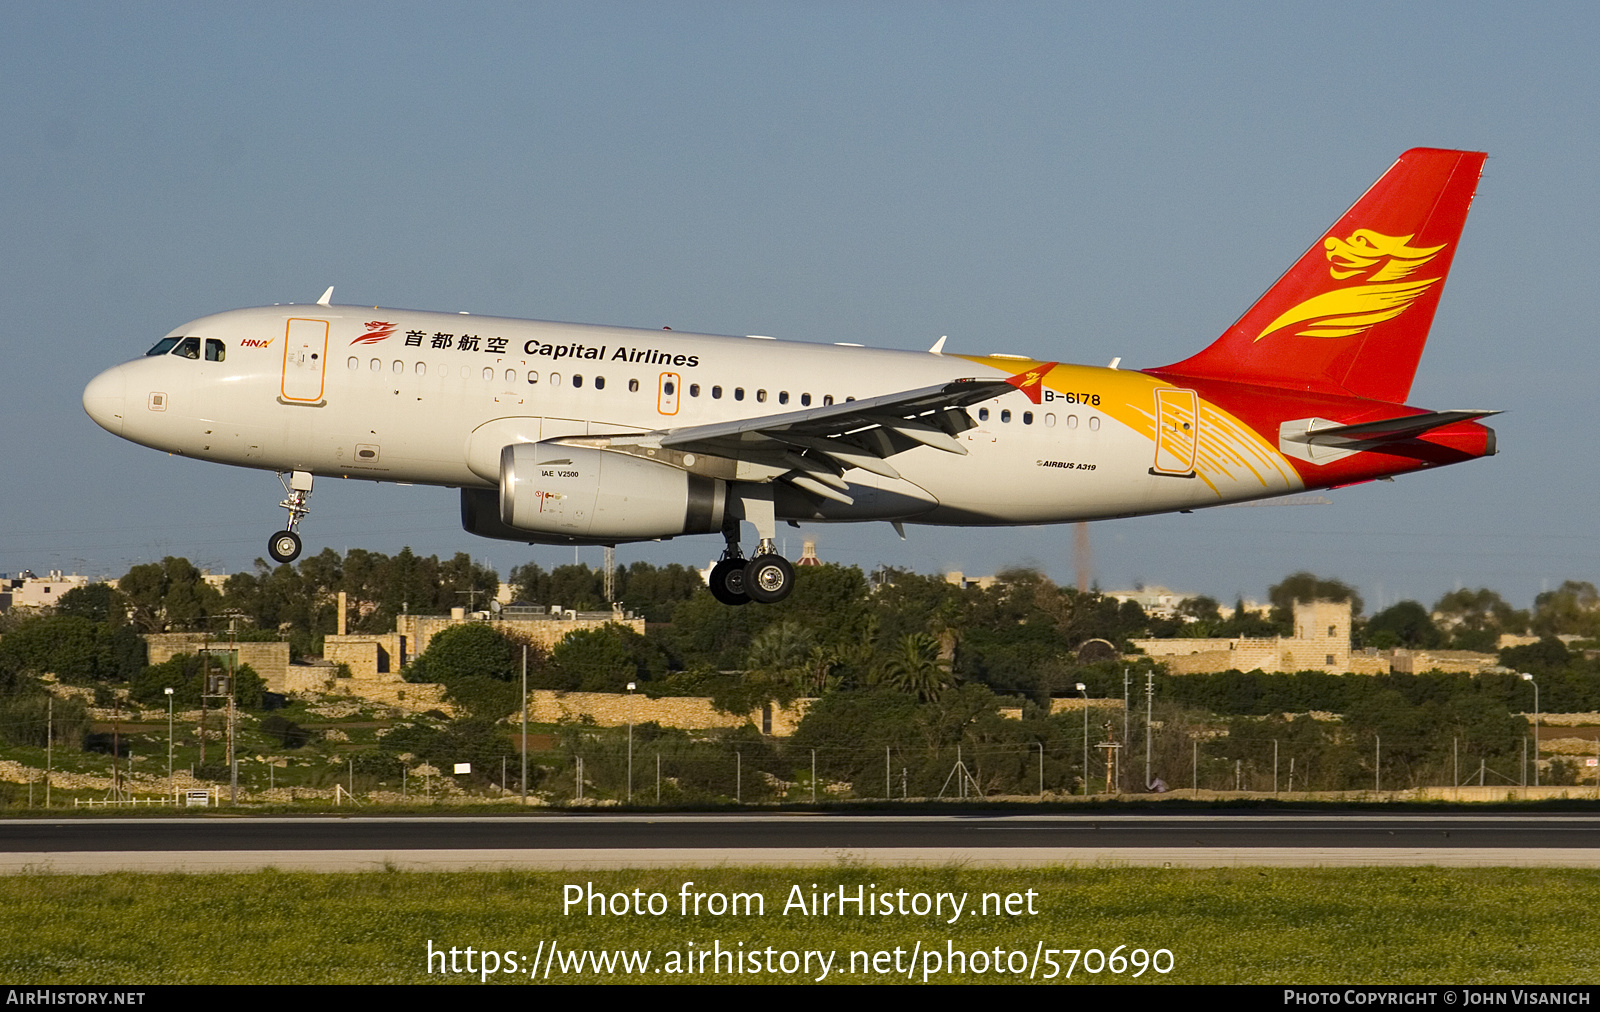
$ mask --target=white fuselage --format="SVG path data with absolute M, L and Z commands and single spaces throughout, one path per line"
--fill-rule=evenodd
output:
M 971 377 L 990 379 L 1025 370 L 1032 360 L 981 358 L 423 312 L 315 305 L 254 308 L 203 317 L 173 331 L 171 337 L 198 337 L 205 345 L 198 358 L 169 353 L 136 359 L 99 375 L 84 393 L 85 407 L 101 426 L 137 443 L 205 460 L 282 472 L 459 487 L 496 487 L 501 447 L 563 436 L 644 432 L 775 414 Z M 1153 471 L 1158 380 L 1136 372 L 1062 365 L 1051 374 L 1039 404 L 1019 390 L 966 409 L 977 426 L 958 435 L 966 456 L 922 446 L 893 456 L 898 481 L 857 469 L 846 472 L 854 504 L 797 497 L 779 501 L 780 519 L 891 520 L 940 524 L 1038 524 L 1160 512 L 1282 494 L 1303 487 L 1294 471 L 1252 433 L 1223 435 L 1229 455 L 1251 458 L 1244 467 L 1202 470 L 1203 480 L 1178 480 Z M 1194 425 L 1216 427 L 1203 404 Z

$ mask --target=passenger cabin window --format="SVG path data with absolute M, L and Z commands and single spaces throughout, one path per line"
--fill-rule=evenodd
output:
M 539 379 L 539 375 L 537 371 L 530 371 L 527 375 L 527 380 L 529 384 L 537 384 Z
M 758 389 L 756 393 L 756 401 L 763 403 L 767 401 L 767 391 L 764 389 Z
M 790 396 L 788 391 L 780 391 L 778 397 L 778 402 L 781 404 L 786 404 L 789 402 Z
M 206 339 L 205 344 L 205 357 L 206 361 L 220 362 L 224 361 L 226 356 L 225 344 L 221 341 L 216 339 Z
M 700 385 L 696 383 L 689 386 L 689 395 L 692 397 L 696 397 L 700 396 Z
M 720 399 L 722 396 L 722 389 L 720 385 L 714 385 L 711 390 L 711 395 L 713 399 Z
M 195 360 L 200 359 L 200 337 L 187 337 L 182 339 L 172 354 Z
M 811 404 L 812 398 L 809 393 L 802 393 L 800 399 L 802 406 L 808 406 Z
M 572 384 L 574 388 L 581 388 L 583 385 L 583 376 L 580 374 L 574 374 L 572 377 Z
M 823 400 L 823 405 L 826 406 L 834 404 L 834 399 L 832 395 L 824 395 Z
M 628 383 L 628 391 L 631 393 L 638 393 L 640 386 L 638 379 L 630 379 Z
M 181 339 L 180 337 L 165 337 L 156 343 L 146 354 L 146 356 L 156 356 L 168 354 L 172 349 Z
M 990 413 L 987 407 L 979 408 L 978 417 L 980 421 L 988 421 Z
M 604 376 L 598 376 L 593 380 L 595 389 L 599 390 L 604 389 L 606 382 Z
M 741 387 L 734 389 L 734 399 L 741 402 L 744 398 L 744 389 Z

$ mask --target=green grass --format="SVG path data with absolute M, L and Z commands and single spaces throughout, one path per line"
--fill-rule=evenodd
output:
M 678 975 L 655 972 L 669 952 L 720 944 L 724 949 L 837 950 L 829 983 L 892 982 L 905 976 L 849 972 L 850 953 L 926 948 L 1023 952 L 1030 962 L 1037 949 L 1169 949 L 1175 961 L 1171 974 L 1146 973 L 1137 982 L 1234 983 L 1581 983 L 1592 980 L 1600 949 L 1587 922 L 1600 899 L 1600 872 L 1545 869 L 1038 869 L 1006 870 L 831 867 L 808 869 L 703 869 L 551 873 L 458 873 L 27 876 L 0 878 L 0 977 L 38 984 L 476 982 L 478 975 L 427 973 L 426 949 L 516 950 L 524 966 L 543 940 L 556 939 L 559 949 L 652 949 L 651 972 L 636 975 L 550 972 L 549 982 L 802 982 L 819 974 Z M 967 913 L 953 925 L 933 916 L 805 917 L 781 913 L 792 884 L 805 890 L 876 883 L 879 890 L 969 893 Z M 589 882 L 604 892 L 661 892 L 669 900 L 666 916 L 563 916 L 562 887 Z M 702 891 L 763 893 L 765 916 L 679 915 L 679 890 L 687 880 Z M 974 915 L 981 893 L 1023 893 L 1035 889 L 1037 916 Z M 932 977 L 939 982 L 1027 982 L 992 973 Z M 1071 981 L 1111 983 L 1132 977 L 1086 974 L 1081 963 Z M 527 976 L 501 973 L 498 982 L 527 982 Z

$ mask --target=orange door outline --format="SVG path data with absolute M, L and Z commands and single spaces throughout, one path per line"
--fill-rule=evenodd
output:
M 1189 389 L 1159 388 L 1155 390 L 1156 408 L 1156 440 L 1155 462 L 1149 473 L 1160 475 L 1183 477 L 1193 477 L 1198 443 L 1198 397 L 1196 391 Z
M 292 318 L 287 321 L 281 390 L 283 400 L 301 403 L 313 403 L 321 401 L 324 393 L 329 324 L 327 320 Z
M 664 372 L 660 374 L 658 385 L 658 412 L 664 415 L 677 415 L 679 408 L 679 394 L 681 386 L 681 378 L 679 374 L 672 372 Z

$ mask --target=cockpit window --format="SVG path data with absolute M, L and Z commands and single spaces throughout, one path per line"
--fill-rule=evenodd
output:
M 165 337 L 156 343 L 146 354 L 146 356 L 157 356 L 166 354 L 182 339 L 179 337 Z
M 205 344 L 205 358 L 207 361 L 218 362 L 224 361 L 226 356 L 226 350 L 224 342 L 216 339 L 206 339 Z
M 201 339 L 197 337 L 187 337 L 182 339 L 172 354 L 179 356 L 198 360 L 200 357 Z

